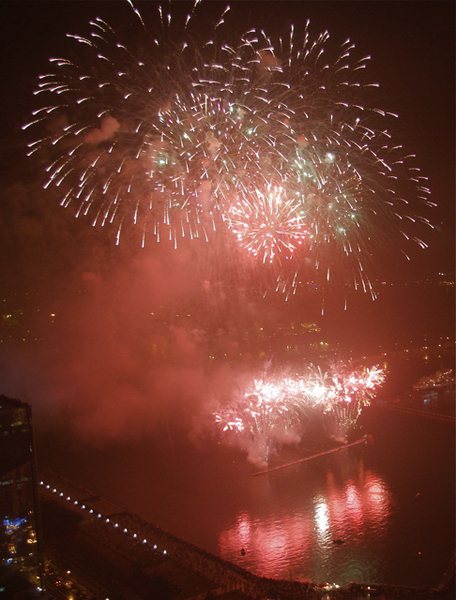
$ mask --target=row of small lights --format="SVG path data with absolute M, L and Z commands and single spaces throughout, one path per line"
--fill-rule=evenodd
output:
M 45 485 L 44 482 L 40 480 L 40 485 L 44 485 L 47 490 L 51 490 L 52 492 L 57 494 L 58 492 L 56 488 L 51 489 L 51 485 Z M 94 514 L 93 509 L 88 509 L 83 503 L 80 506 L 81 509 L 85 509 L 89 511 L 89 514 Z M 61 491 L 58 496 L 65 499 L 65 495 Z M 111 523 L 115 529 L 119 527 L 118 523 Z M 138 535 L 136 533 L 132 534 L 132 539 L 137 539 Z M 79 506 L 78 500 L 74 500 L 73 503 L 75 506 Z M 143 544 L 148 544 L 147 539 L 144 538 L 142 541 Z M 65 501 L 71 502 L 71 497 L 67 496 Z M 128 533 L 128 529 L 124 527 L 123 532 L 124 534 Z M 111 522 L 109 518 L 105 518 L 105 523 L 109 523 Z M 152 548 L 155 550 L 158 550 L 158 546 L 154 544 Z M 102 518 L 102 514 L 98 513 L 96 518 Z M 165 555 L 167 554 L 167 550 L 163 550 L 162 554 Z
M 340 586 L 334 583 L 332 584 L 323 584 L 324 589 L 336 589 L 340 587 Z M 53 493 L 57 494 L 58 492 L 56 488 L 51 489 L 51 485 L 47 484 L 45 486 L 44 482 L 40 480 L 40 485 L 44 485 L 47 490 L 51 490 Z M 65 499 L 65 495 L 61 491 L 58 496 Z M 73 503 L 75 506 L 79 506 L 78 500 L 74 500 Z M 112 523 L 114 528 L 118 528 L 120 526 L 116 523 Z M 71 502 L 71 497 L 67 496 L 65 501 Z M 87 508 L 83 503 L 80 506 L 81 509 L 87 509 Z M 131 536 L 135 539 L 139 536 L 135 533 Z M 143 544 L 147 544 L 147 539 L 144 538 L 142 542 Z M 89 515 L 94 513 L 93 509 L 89 509 Z M 102 514 L 98 513 L 96 518 L 102 518 Z M 106 518 L 104 523 L 110 523 L 110 519 Z M 123 533 L 128 533 L 128 529 L 124 527 Z M 163 550 L 162 554 L 166 555 L 168 551 Z M 154 550 L 158 549 L 157 545 L 153 545 Z

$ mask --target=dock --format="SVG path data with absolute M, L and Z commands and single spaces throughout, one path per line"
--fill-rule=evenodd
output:
M 306 457 L 281 465 L 272 468 L 257 472 L 253 473 L 252 472 L 252 476 L 256 476 L 265 474 L 282 469 L 287 467 L 305 462 L 330 454 L 364 443 L 370 442 L 374 441 L 372 436 L 365 436 L 354 442 L 347 444 L 342 445 L 338 447 Z

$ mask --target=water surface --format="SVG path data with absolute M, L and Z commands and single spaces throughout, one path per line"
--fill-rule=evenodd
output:
M 210 440 L 197 447 L 176 435 L 115 445 L 95 451 L 59 437 L 38 440 L 39 458 L 44 465 L 177 535 L 257 574 L 269 577 L 346 584 L 351 581 L 408 585 L 435 586 L 440 582 L 454 548 L 455 514 L 454 459 L 455 437 L 453 424 L 394 412 L 384 408 L 368 407 L 361 415 L 358 434 L 374 434 L 375 443 L 360 445 L 260 476 L 251 476 L 257 471 L 238 450 Z M 285 449 L 275 463 L 312 452 L 304 445 L 298 450 Z

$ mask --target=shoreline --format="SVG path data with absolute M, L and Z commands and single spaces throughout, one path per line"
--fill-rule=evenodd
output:
M 219 596 L 229 593 L 241 593 L 248 598 L 260 598 L 265 596 L 282 600 L 305 599 L 344 599 L 362 600 L 383 594 L 383 599 L 424 599 L 437 598 L 449 600 L 454 590 L 455 554 L 451 557 L 448 567 L 438 588 L 425 588 L 388 584 L 351 582 L 346 586 L 332 586 L 326 583 L 305 583 L 260 577 L 234 564 L 195 546 L 138 516 L 94 494 L 90 491 L 44 468 L 39 467 L 40 495 L 45 502 L 57 503 L 68 511 L 78 515 L 81 519 L 79 527 L 95 539 L 140 565 L 144 570 L 154 554 L 160 552 L 190 570 L 201 575 L 217 587 L 207 592 Z

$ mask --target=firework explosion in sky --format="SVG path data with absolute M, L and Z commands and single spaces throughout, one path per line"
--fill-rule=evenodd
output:
M 413 23 L 402 3 L 327 3 L 273 3 L 239 2 L 169 2 L 159 12 L 159 2 L 53 2 L 28 0 L 1 3 L 6 83 L 0 96 L 3 111 L 0 214 L 3 302 L 1 393 L 34 403 L 43 414 L 71 415 L 71 429 L 95 439 L 128 436 L 168 422 L 186 431 L 207 417 L 207 399 L 236 386 L 236 382 L 271 357 L 279 370 L 283 362 L 323 364 L 329 360 L 373 355 L 431 332 L 447 334 L 449 319 L 409 286 L 399 299 L 396 284 L 450 271 L 454 263 L 452 149 L 450 102 L 453 70 L 447 60 L 449 11 L 417 3 Z M 420 157 L 437 207 L 430 207 L 427 183 L 415 165 L 414 152 Z M 287 428 L 291 435 L 299 421 L 294 407 Z M 433 220 L 433 230 L 415 213 Z M 431 247 L 422 251 L 421 238 Z
M 290 295 L 301 282 L 318 278 L 352 283 L 374 294 L 369 277 L 372 255 L 396 233 L 403 241 L 404 254 L 410 241 L 425 247 L 425 243 L 406 227 L 417 220 L 409 206 L 409 197 L 431 206 L 427 185 L 414 160 L 390 134 L 389 126 L 396 116 L 375 106 L 376 85 L 366 74 L 369 56 L 359 56 L 350 39 L 334 50 L 327 32 L 314 36 L 309 23 L 299 29 L 292 26 L 284 37 L 270 36 L 267 31 L 252 29 L 238 36 L 230 35 L 230 8 L 223 9 L 204 40 L 195 32 L 206 2 L 196 3 L 184 21 L 160 9 L 149 24 L 131 4 L 133 19 L 125 31 L 116 31 L 100 17 L 92 20 L 89 36 L 67 35 L 78 46 L 73 58 L 50 58 L 52 72 L 41 76 L 35 93 L 40 104 L 25 127 L 39 136 L 29 144 L 30 154 L 37 153 L 47 161 L 48 185 L 59 187 L 62 205 L 73 207 L 76 216 L 89 215 L 92 223 L 115 227 L 117 244 L 132 224 L 141 230 L 142 244 L 171 242 L 176 248 L 186 240 L 202 240 L 212 245 L 236 246 L 228 254 L 256 273 L 261 272 L 269 286 Z
M 377 389 L 383 382 L 385 378 L 384 372 L 376 368 L 361 370 L 351 369 L 345 365 L 333 365 L 326 373 L 314 367 L 309 368 L 306 374 L 299 376 L 288 376 L 283 373 L 271 376 L 266 372 L 261 376 L 240 385 L 233 398 L 227 403 L 221 403 L 214 412 L 215 422 L 222 435 L 235 434 L 235 442 L 246 451 L 251 462 L 260 466 L 267 465 L 269 458 L 285 444 L 298 443 L 311 419 L 321 419 L 326 435 L 340 442 L 347 442 L 346 436 L 355 425 L 363 407 L 369 404 Z

